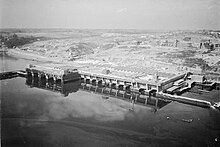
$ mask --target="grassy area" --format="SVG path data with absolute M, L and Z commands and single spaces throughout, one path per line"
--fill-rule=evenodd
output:
M 3 43 L 6 47 L 11 48 L 18 47 L 26 44 L 35 42 L 36 41 L 45 40 L 45 38 L 43 37 L 34 37 L 32 36 L 20 37 L 16 34 L 15 33 L 13 34 L 1 34 L 0 37 L 1 44 Z

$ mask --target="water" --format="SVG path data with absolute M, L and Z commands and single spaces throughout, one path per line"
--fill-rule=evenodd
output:
M 130 111 L 132 105 L 130 102 L 115 98 L 103 99 L 102 95 L 86 91 L 79 87 L 77 83 L 73 84 L 68 95 L 43 89 L 36 85 L 30 85 L 30 80 L 25 78 L 17 78 L 9 79 L 0 81 L 1 85 L 1 140 L 2 146 L 54 146 L 80 146 L 136 146 L 216 146 L 220 145 L 220 112 L 213 109 L 207 109 L 175 102 L 169 103 L 156 111 L 151 107 L 135 105 L 134 111 Z M 1 56 L 1 63 L 2 61 L 1 71 L 8 71 L 18 69 L 24 69 L 29 62 L 34 63 L 35 62 L 6 56 Z M 192 122 L 182 121 L 192 119 Z

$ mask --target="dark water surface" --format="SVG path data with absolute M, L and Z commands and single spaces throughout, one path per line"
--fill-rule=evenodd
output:
M 81 147 L 86 146 L 164 146 L 216 146 L 220 145 L 220 115 L 219 111 L 212 109 L 207 109 L 175 102 L 172 102 L 159 109 L 155 112 L 151 107 L 135 105 L 134 111 L 130 111 L 132 104 L 129 102 L 115 98 L 103 99 L 101 95 L 87 92 L 79 88 L 65 97 L 60 92 L 54 92 L 36 87 L 28 86 L 27 79 L 18 77 L 18 78 L 4 80 L 0 81 L 1 85 L 1 144 L 3 147 L 12 146 L 31 146 L 49 146 L 53 147 L 60 146 L 77 146 Z M 8 71 L 18 69 L 24 69 L 31 61 L 4 56 L 1 56 L 1 71 Z M 189 123 L 182 120 L 192 119 L 193 121 Z

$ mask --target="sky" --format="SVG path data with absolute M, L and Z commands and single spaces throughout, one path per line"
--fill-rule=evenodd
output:
M 0 28 L 64 28 L 87 29 L 131 29 L 164 30 L 183 30 L 206 29 L 220 29 L 220 0 L 0 0 Z

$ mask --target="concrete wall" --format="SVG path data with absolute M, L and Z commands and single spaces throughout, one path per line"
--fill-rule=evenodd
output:
M 63 75 L 63 79 L 64 81 L 75 80 L 80 78 L 80 76 L 78 72 L 73 72 L 66 75 Z

